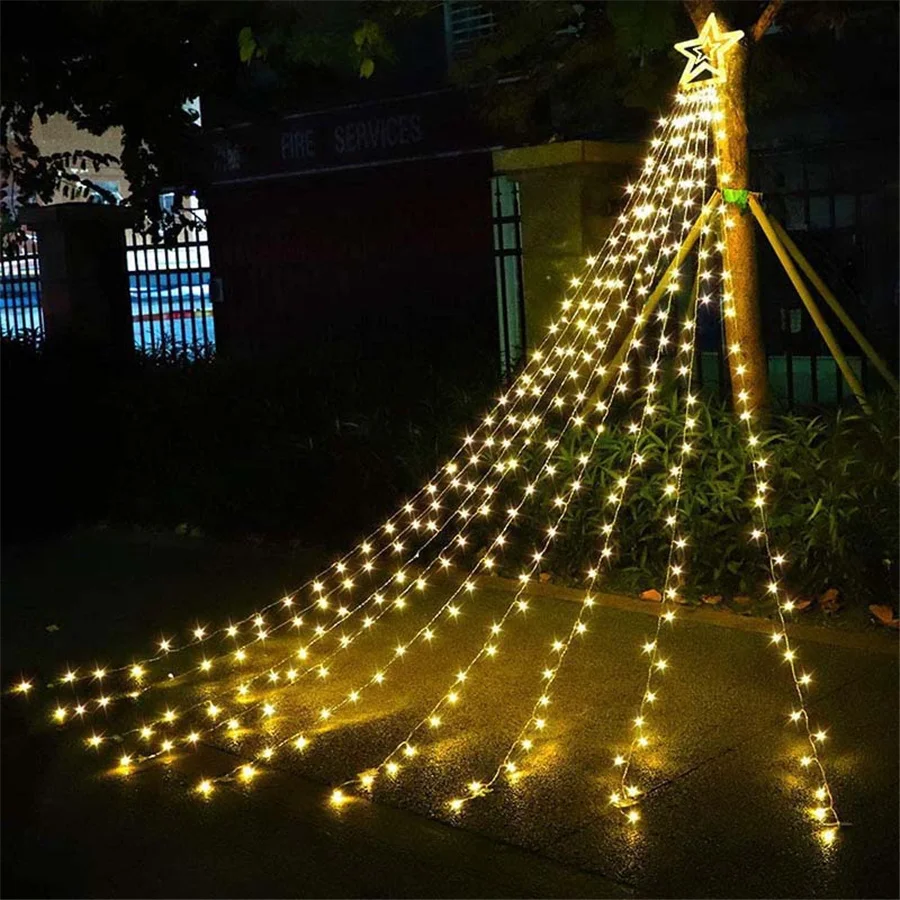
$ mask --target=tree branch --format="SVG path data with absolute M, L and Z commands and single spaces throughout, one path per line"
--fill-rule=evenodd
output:
M 696 28 L 699 32 L 703 24 L 711 13 L 715 11 L 716 3 L 712 0 L 684 0 L 684 5 L 687 12 Z
M 753 42 L 757 42 L 761 39 L 772 24 L 785 0 L 770 0 L 756 22 L 750 30 L 750 35 Z

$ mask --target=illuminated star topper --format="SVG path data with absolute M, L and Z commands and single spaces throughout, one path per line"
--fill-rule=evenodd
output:
M 703 26 L 697 38 L 674 44 L 677 51 L 687 57 L 688 61 L 678 84 L 683 88 L 701 87 L 725 82 L 724 57 L 726 52 L 744 36 L 744 32 L 740 30 L 722 32 L 714 14 L 710 14 Z M 705 73 L 710 76 L 706 78 L 699 78 Z

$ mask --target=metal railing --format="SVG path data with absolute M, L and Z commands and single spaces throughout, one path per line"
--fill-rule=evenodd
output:
M 44 324 L 41 301 L 40 263 L 36 235 L 24 230 L 21 237 L 7 246 L 0 258 L 0 334 L 5 337 L 41 341 L 44 335 Z
M 522 262 L 521 219 L 518 184 L 503 175 L 492 178 L 492 220 L 494 236 L 494 252 L 500 343 L 501 369 L 505 378 L 509 379 L 522 361 L 525 353 L 525 316 Z
M 174 237 L 167 239 L 131 229 L 125 231 L 126 255 L 135 345 L 142 352 L 171 354 L 191 358 L 209 355 L 215 348 L 215 335 L 210 288 L 210 261 L 205 209 L 194 206 L 183 211 L 188 222 Z

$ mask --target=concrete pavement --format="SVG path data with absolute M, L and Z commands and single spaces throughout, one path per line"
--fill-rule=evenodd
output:
M 555 684 L 545 743 L 529 760 L 525 778 L 475 801 L 456 822 L 445 804 L 470 780 L 491 774 L 541 691 L 540 670 L 552 640 L 564 636 L 578 608 L 548 595 L 532 599 L 528 614 L 510 619 L 495 659 L 480 663 L 467 682 L 465 700 L 446 717 L 438 738 L 427 735 L 396 781 L 335 811 L 327 802 L 331 787 L 376 763 L 406 735 L 481 643 L 511 597 L 499 588 L 482 592 L 455 623 L 444 622 L 432 647 L 409 651 L 380 692 L 325 728 L 316 722 L 317 709 L 335 702 L 407 640 L 442 596 L 418 599 L 334 662 L 329 679 L 279 691 L 274 735 L 302 728 L 312 741 L 304 755 L 285 752 L 250 787 L 223 785 L 207 803 L 189 792 L 199 777 L 225 773 L 263 747 L 264 734 L 247 734 L 238 744 L 225 739 L 125 777 L 105 773 L 112 748 L 99 759 L 85 751 L 78 730 L 57 731 L 46 724 L 44 699 L 4 698 L 3 727 L 4 896 L 227 896 L 894 897 L 898 891 L 897 658 L 894 646 L 878 639 L 854 648 L 815 640 L 800 643 L 801 657 L 817 673 L 812 715 L 830 727 L 825 756 L 839 811 L 851 824 L 829 850 L 816 841 L 796 764 L 797 734 L 785 725 L 792 703 L 790 679 L 762 634 L 684 617 L 664 638 L 670 669 L 660 690 L 657 737 L 640 826 L 628 828 L 606 800 L 616 781 L 610 760 L 625 742 L 646 667 L 638 649 L 654 622 L 644 611 L 598 607 Z M 302 562 L 252 557 L 222 568 L 220 550 L 194 549 L 192 566 L 181 550 L 138 545 L 125 551 L 100 541 L 97 559 L 118 558 L 104 570 L 84 566 L 85 548 L 57 547 L 52 578 L 66 582 L 71 611 L 122 597 L 122 572 L 138 573 L 137 605 L 165 595 L 168 605 L 155 611 L 161 628 L 179 627 L 196 613 L 244 611 L 293 579 Z M 32 560 L 4 578 L 4 671 L 20 664 L 29 631 L 13 611 L 23 606 L 34 617 L 50 576 Z M 165 702 L 185 708 L 191 695 L 177 683 L 100 723 L 111 734 Z M 73 634 L 67 654 L 91 641 L 61 606 L 61 632 Z M 223 595 L 198 594 L 198 572 Z M 116 646 L 125 655 L 137 646 L 129 633 Z M 146 620 L 155 610 L 141 607 L 133 617 Z M 211 688 L 232 687 L 230 676 Z

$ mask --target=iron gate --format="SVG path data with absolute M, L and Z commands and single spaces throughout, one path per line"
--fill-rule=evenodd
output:
M 216 346 L 210 289 L 210 266 L 206 211 L 198 206 L 196 198 L 188 197 L 184 214 L 188 223 L 174 237 L 167 240 L 131 229 L 125 229 L 126 265 L 128 273 L 135 345 L 140 351 L 195 358 L 211 354 Z
M 1 336 L 38 342 L 43 339 L 44 325 L 41 302 L 40 265 L 36 235 L 25 230 L 22 239 L 10 244 L 4 251 L 0 265 L 0 332 Z

